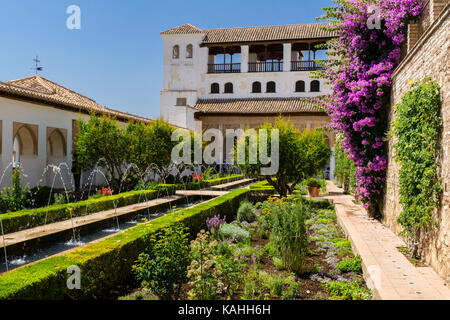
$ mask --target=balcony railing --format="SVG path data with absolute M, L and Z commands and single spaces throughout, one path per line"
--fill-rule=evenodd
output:
M 283 62 L 281 61 L 264 61 L 260 62 L 249 62 L 248 67 L 248 72 L 279 72 L 283 71 Z
M 291 71 L 309 71 L 322 70 L 325 68 L 314 61 L 291 61 Z
M 223 63 L 221 64 L 208 64 L 208 73 L 240 73 L 241 71 L 241 64 L 239 63 Z

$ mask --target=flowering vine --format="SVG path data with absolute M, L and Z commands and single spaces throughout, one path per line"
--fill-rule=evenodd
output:
M 422 5 L 420 0 L 334 0 L 336 6 L 325 9 L 326 13 L 322 18 L 331 22 L 327 29 L 336 33 L 338 37 L 326 43 L 330 53 L 338 58 L 325 62 L 325 70 L 319 72 L 319 76 L 325 77 L 331 83 L 332 95 L 318 98 L 315 101 L 324 107 L 331 119 L 331 128 L 343 136 L 342 146 L 356 166 L 356 191 L 359 198 L 372 216 L 379 215 L 379 205 L 385 180 L 387 165 L 386 149 L 384 138 L 387 128 L 387 114 L 386 109 L 389 99 L 392 74 L 400 59 L 401 45 L 405 41 L 408 22 L 416 18 L 420 13 Z

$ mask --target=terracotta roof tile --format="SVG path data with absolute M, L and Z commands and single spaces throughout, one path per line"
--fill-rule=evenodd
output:
M 323 112 L 316 108 L 313 104 L 302 100 L 298 98 L 253 98 L 249 99 L 199 99 L 194 107 L 198 112 L 207 114 L 209 113 L 232 114 L 245 114 L 249 113 L 254 114 L 266 114 L 289 113 L 318 112 Z
M 214 43 L 246 42 L 255 41 L 287 40 L 329 38 L 336 37 L 334 33 L 322 29 L 330 24 L 324 23 L 316 23 L 314 24 L 301 24 L 293 25 L 271 26 L 249 27 L 232 28 L 212 29 L 208 29 L 202 30 L 190 24 L 186 24 L 163 32 L 160 34 L 191 34 L 204 33 L 205 37 L 203 40 L 203 44 Z
M 330 38 L 336 36 L 332 33 L 321 28 L 328 24 L 319 23 L 321 24 L 303 24 L 295 25 L 275 26 L 253 27 L 218 29 L 214 29 L 206 30 L 206 36 L 202 43 L 215 43 L 238 42 L 258 41 L 281 40 L 307 39 L 326 38 Z
M 161 34 L 192 34 L 200 33 L 204 32 L 200 29 L 190 24 L 186 24 L 161 32 Z
M 36 75 L 31 77 L 7 82 L 0 82 L 0 93 L 36 100 L 51 104 L 61 108 L 65 108 L 70 110 L 77 109 L 86 112 L 95 112 L 128 120 L 133 120 L 146 122 L 150 122 L 151 119 L 146 118 L 107 108 L 100 105 L 93 100 L 57 84 L 40 76 Z

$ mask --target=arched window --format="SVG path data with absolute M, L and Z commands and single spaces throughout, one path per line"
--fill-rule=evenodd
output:
M 320 92 L 320 82 L 317 80 L 313 80 L 311 83 L 311 90 L 309 91 L 314 92 Z
M 227 83 L 225 84 L 224 93 L 233 93 L 233 84 L 231 83 Z
M 299 81 L 297 81 L 295 87 L 295 92 L 305 92 L 305 82 L 301 80 Z
M 261 83 L 259 82 L 253 82 L 252 87 L 252 93 L 261 93 Z
M 179 57 L 179 47 L 180 46 L 177 45 L 173 46 L 172 57 L 174 59 L 178 59 Z
M 192 44 L 188 44 L 190 45 L 187 45 L 186 50 L 186 58 L 193 58 L 193 48 Z
M 55 129 L 49 134 L 47 144 L 48 142 L 47 149 L 48 155 L 52 157 L 65 157 L 66 155 L 66 140 L 64 134 L 59 129 Z
M 266 92 L 269 93 L 275 93 L 276 91 L 276 86 L 275 82 L 271 81 L 269 82 L 267 82 L 266 87 Z
M 220 88 L 218 83 L 212 83 L 211 86 L 211 94 L 219 94 L 220 92 Z

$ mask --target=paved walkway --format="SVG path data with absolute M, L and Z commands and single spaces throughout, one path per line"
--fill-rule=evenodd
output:
M 389 300 L 450 300 L 450 289 L 445 285 L 445 281 L 430 267 L 415 267 L 397 248 L 406 245 L 403 241 L 389 229 L 376 220 L 370 219 L 362 206 L 353 203 L 353 197 L 349 195 L 344 195 L 342 189 L 336 187 L 332 182 L 328 182 L 327 188 L 329 195 L 324 197 L 334 203 L 336 210 L 338 221 L 351 241 L 355 253 L 361 255 L 364 274 L 367 284 L 373 292 L 376 299 Z
M 219 191 L 227 190 L 239 187 L 245 185 L 249 184 L 255 180 L 256 179 L 242 179 L 240 180 L 231 182 L 219 185 L 213 186 L 212 186 L 208 189 L 215 190 L 221 190 Z

